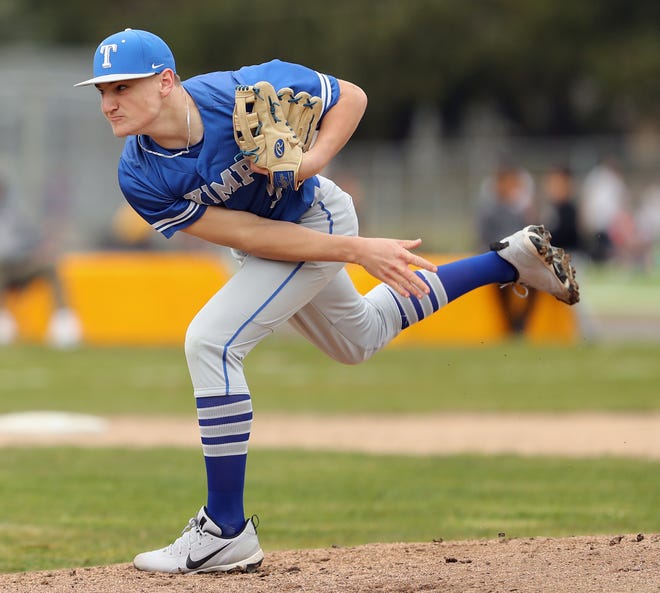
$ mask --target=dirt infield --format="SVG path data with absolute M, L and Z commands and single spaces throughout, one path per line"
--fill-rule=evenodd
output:
M 425 592 L 448 593 L 657 593 L 660 589 L 660 535 L 628 535 L 550 539 L 542 538 L 456 542 L 369 545 L 357 547 L 275 552 L 268 554 L 262 567 L 252 574 L 168 575 L 140 573 L 127 564 L 91 568 L 5 575 L 0 575 L 0 591 L 18 593 L 189 593 L 264 593 L 297 592 L 322 593 L 408 593 Z
M 562 456 L 593 457 L 605 455 L 660 459 L 660 413 L 605 413 L 583 412 L 568 414 L 529 413 L 443 413 L 420 415 L 375 415 L 257 414 L 254 421 L 250 444 L 250 448 L 296 448 L 315 450 L 417 455 L 473 453 L 481 454 L 555 455 Z M 12 427 L 0 422 L 0 446 L 65 444 L 85 446 L 124 446 L 147 447 L 163 446 L 200 447 L 198 428 L 194 417 L 118 417 L 97 419 L 90 430 L 75 431 L 75 422 L 69 430 L 60 419 L 51 431 L 43 421 L 15 422 Z
M 10 593 L 212 593 L 269 593 L 292 592 L 327 593 L 412 593 L 421 592 L 454 593 L 660 593 L 660 534 L 614 534 L 606 536 L 484 540 L 460 542 L 428 542 L 412 544 L 374 544 L 356 547 L 268 552 L 262 567 L 253 574 L 163 575 L 140 573 L 127 564 L 42 572 L 0 575 L 0 592 Z M 511 453 L 523 455 L 555 455 L 589 457 L 609 455 L 660 459 L 660 414 L 445 414 L 418 416 L 373 416 L 259 415 L 254 423 L 251 448 L 295 447 L 308 449 L 400 454 Z M 0 446 L 70 444 L 81 446 L 200 446 L 195 419 L 114 417 L 104 419 L 91 430 L 78 432 L 64 428 L 39 434 L 8 428 L 0 431 Z

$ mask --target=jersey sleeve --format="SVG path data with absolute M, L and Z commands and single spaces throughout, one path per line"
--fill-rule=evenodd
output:
M 119 165 L 118 174 L 119 186 L 125 198 L 135 211 L 157 231 L 169 239 L 176 232 L 185 228 L 200 218 L 208 206 L 183 198 L 170 197 L 165 190 L 160 191 L 146 182 L 133 168 L 129 167 L 125 161 L 121 160 Z
M 314 96 L 320 97 L 323 105 L 323 111 L 321 117 L 337 102 L 340 93 L 338 81 L 334 76 L 318 72 L 308 67 L 297 64 L 282 61 L 277 59 L 266 63 L 253 66 L 244 67 L 234 73 L 238 84 L 250 85 L 263 80 L 270 82 L 276 90 L 286 87 L 291 88 L 294 92 L 305 91 Z

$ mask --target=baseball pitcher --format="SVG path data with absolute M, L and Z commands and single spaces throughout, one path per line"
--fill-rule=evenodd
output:
M 412 252 L 422 241 L 361 237 L 351 196 L 320 173 L 346 144 L 359 124 L 368 103 L 365 93 L 356 85 L 302 65 L 275 60 L 230 71 L 212 72 L 181 81 L 176 73 L 175 57 L 164 41 L 150 32 L 126 29 L 103 40 L 94 53 L 93 77 L 78 85 L 94 85 L 100 93 L 101 109 L 116 136 L 127 138 L 119 163 L 119 183 L 127 201 L 156 230 L 168 238 L 180 231 L 231 248 L 241 266 L 232 278 L 212 297 L 191 322 L 185 339 L 185 352 L 193 385 L 207 479 L 207 500 L 179 538 L 166 547 L 136 555 L 133 563 L 139 570 L 188 573 L 255 569 L 263 560 L 254 518 L 246 518 L 243 505 L 245 467 L 253 415 L 250 389 L 244 373 L 243 360 L 251 350 L 283 324 L 289 324 L 314 345 L 341 363 L 355 364 L 370 358 L 401 332 L 467 292 L 484 285 L 517 283 L 543 290 L 572 305 L 580 296 L 568 255 L 550 244 L 550 236 L 542 226 L 531 226 L 501 240 L 485 253 L 438 267 Z M 383 282 L 363 297 L 357 292 L 344 268 L 346 262 L 357 263 Z

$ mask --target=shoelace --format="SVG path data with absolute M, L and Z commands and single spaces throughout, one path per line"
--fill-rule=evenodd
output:
M 529 290 L 527 286 L 523 284 L 515 283 L 512 286 L 512 290 L 516 296 L 522 299 L 527 298 L 529 294 Z
M 202 532 L 198 521 L 196 517 L 190 519 L 188 523 L 181 532 L 181 536 L 174 541 L 168 548 L 170 553 L 177 552 L 179 555 L 184 549 L 187 553 L 191 548 L 193 543 L 201 540 L 202 536 Z
M 527 298 L 529 294 L 529 290 L 527 286 L 523 284 L 516 282 L 511 282 L 507 283 L 498 285 L 502 289 L 506 287 L 511 286 L 513 292 L 517 297 L 522 299 Z

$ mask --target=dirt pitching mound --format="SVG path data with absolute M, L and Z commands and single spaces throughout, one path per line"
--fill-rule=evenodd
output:
M 560 593 L 658 593 L 660 589 L 660 534 L 597 537 L 507 539 L 409 544 L 377 544 L 354 547 L 272 552 L 267 554 L 263 566 L 251 574 L 166 575 L 139 572 L 127 564 L 31 573 L 0 575 L 0 591 L 16 593 L 170 593 L 272 593 L 303 591 L 313 593 L 411 593 L 416 592 L 459 593 Z

